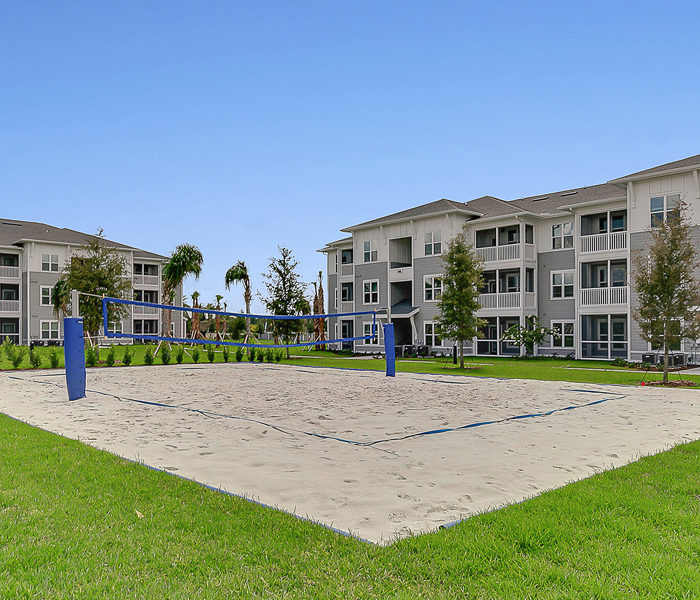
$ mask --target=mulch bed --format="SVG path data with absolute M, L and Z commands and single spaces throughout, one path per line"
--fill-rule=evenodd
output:
M 663 382 L 659 381 L 642 382 L 641 385 L 650 386 L 678 387 L 697 387 L 697 383 L 693 381 L 683 380 L 671 380 L 664 386 Z

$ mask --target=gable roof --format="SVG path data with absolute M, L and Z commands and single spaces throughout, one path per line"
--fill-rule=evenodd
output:
M 340 231 L 350 232 L 356 229 L 391 223 L 392 222 L 427 216 L 434 214 L 440 214 L 450 212 L 460 212 L 467 215 L 478 216 L 482 214 L 469 209 L 465 204 L 447 199 L 441 199 L 436 201 L 425 204 L 355 225 L 343 229 Z
M 467 208 L 481 214 L 482 217 L 503 216 L 513 214 L 529 213 L 526 209 L 507 201 L 495 197 L 486 195 L 464 203 Z
M 19 246 L 28 241 L 36 241 L 84 245 L 96 236 L 65 228 L 58 228 L 44 223 L 6 219 L 0 219 L 0 246 Z M 103 239 L 104 245 L 134 252 L 134 257 L 162 260 L 168 259 L 167 257 L 106 239 Z
M 661 174 L 670 171 L 681 169 L 685 169 L 700 168 L 700 154 L 689 157 L 668 163 L 637 172 L 612 180 L 614 182 L 620 182 L 632 179 L 642 178 L 647 176 Z

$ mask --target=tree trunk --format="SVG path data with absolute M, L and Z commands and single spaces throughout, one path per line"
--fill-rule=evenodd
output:
M 667 341 L 664 345 L 664 359 L 663 380 L 663 384 L 666 385 L 668 384 L 668 377 L 669 357 L 669 353 L 668 344 Z
M 464 353 L 463 340 L 458 340 L 459 347 L 460 367 L 462 369 L 464 369 Z

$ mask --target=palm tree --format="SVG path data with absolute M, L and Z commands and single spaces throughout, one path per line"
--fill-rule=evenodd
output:
M 220 332 L 221 316 L 217 313 L 215 316 L 215 328 L 217 341 L 221 340 L 220 339 Z M 215 299 L 216 297 L 216 304 L 215 308 L 217 311 L 221 311 L 221 301 L 224 297 L 222 295 L 216 294 Z
M 188 244 L 179 244 L 163 267 L 163 303 L 172 305 L 176 288 L 177 289 L 188 275 L 194 275 L 197 280 L 202 270 L 203 257 L 200 251 L 196 246 Z M 172 316 L 170 310 L 166 308 L 163 312 L 163 337 L 169 337 Z
M 51 302 L 53 306 L 53 310 L 54 314 L 57 318 L 61 316 L 65 317 L 67 314 L 67 306 L 70 300 L 71 291 L 66 280 L 64 279 L 59 279 L 54 285 L 51 292 Z
M 225 275 L 225 280 L 226 290 L 230 289 L 231 284 L 242 283 L 244 287 L 244 293 L 243 295 L 246 307 L 246 314 L 250 314 L 250 305 L 252 298 L 252 294 L 250 280 L 247 267 L 243 261 L 239 261 L 227 271 Z M 251 336 L 250 323 L 249 315 L 246 319 L 246 331 L 244 342 L 246 344 Z
M 325 314 L 325 306 L 322 271 L 319 271 L 319 277 L 318 282 L 313 282 L 314 289 L 313 310 L 314 314 Z M 314 329 L 315 341 L 325 341 L 325 333 L 324 320 L 322 317 L 314 320 Z M 325 344 L 321 344 L 317 349 L 325 350 Z
M 200 323 L 200 313 L 193 311 L 192 315 L 191 334 L 192 339 L 196 339 L 199 337 Z M 199 292 L 194 291 L 191 295 L 192 301 L 192 308 L 199 308 L 198 300 L 200 296 Z

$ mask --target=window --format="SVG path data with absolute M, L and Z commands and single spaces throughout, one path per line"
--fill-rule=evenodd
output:
M 40 306 L 51 306 L 52 304 L 51 298 L 52 290 L 52 286 L 41 286 L 40 291 Z
M 574 294 L 574 271 L 560 271 L 556 272 L 552 272 L 551 275 L 552 279 L 551 294 L 551 299 L 562 298 L 573 298 Z
M 338 307 L 338 291 L 337 286 L 334 291 L 334 307 L 336 311 Z
M 373 322 L 363 322 L 363 334 L 365 337 L 364 344 L 378 344 L 378 336 L 379 324 L 377 323 L 375 328 L 374 335 L 372 330 L 373 326 Z
M 379 302 L 378 297 L 378 280 L 371 280 L 367 281 L 363 281 L 363 300 L 364 304 L 376 304 Z
M 349 282 L 350 283 L 341 283 L 341 300 L 344 302 L 351 302 L 353 299 L 353 283 Z
M 364 252 L 364 263 L 371 262 L 376 262 L 378 259 L 378 254 L 375 243 L 369 241 L 365 241 L 363 246 Z
M 534 285 L 534 269 L 530 268 L 526 268 L 525 272 L 526 276 L 526 285 L 525 292 L 535 292 Z
M 441 254 L 441 233 L 442 232 L 438 231 L 425 232 L 425 243 L 424 247 L 426 256 L 430 255 L 434 255 Z
M 424 334 L 425 344 L 429 346 L 442 346 L 442 341 L 440 332 L 439 327 L 436 323 L 432 322 L 424 322 Z
M 533 226 L 531 225 L 526 225 L 525 228 L 525 242 L 528 244 L 533 244 L 534 242 L 534 233 Z
M 42 254 L 42 271 L 58 272 L 58 255 L 54 254 Z
M 551 321 L 551 328 L 554 332 L 551 337 L 553 339 L 551 344 L 553 348 L 574 348 L 574 321 Z
M 573 223 L 568 223 L 558 224 L 552 226 L 552 249 L 573 248 Z
M 619 287 L 627 285 L 627 273 L 626 264 L 611 264 L 611 287 Z
M 666 220 L 668 220 L 669 215 L 676 214 L 678 213 L 678 206 L 680 202 L 680 194 L 672 194 L 664 196 L 659 196 L 651 197 L 650 202 L 651 227 L 657 227 Z
M 59 321 L 55 320 L 56 321 L 41 321 L 40 325 L 41 327 L 41 340 L 52 340 L 59 339 Z
M 133 321 L 134 334 L 145 334 L 154 335 L 158 333 L 158 321 L 156 320 L 146 319 L 142 320 L 138 319 Z
M 434 275 L 429 276 L 424 276 L 424 301 L 429 302 L 435 302 L 441 299 L 442 291 L 442 280 L 440 276 Z
M 108 323 L 108 332 L 111 333 L 122 333 L 122 322 L 120 321 L 111 321 L 109 322 Z
M 341 250 L 341 264 L 352 264 L 353 262 L 353 250 L 351 249 L 343 249 L 345 250 Z

